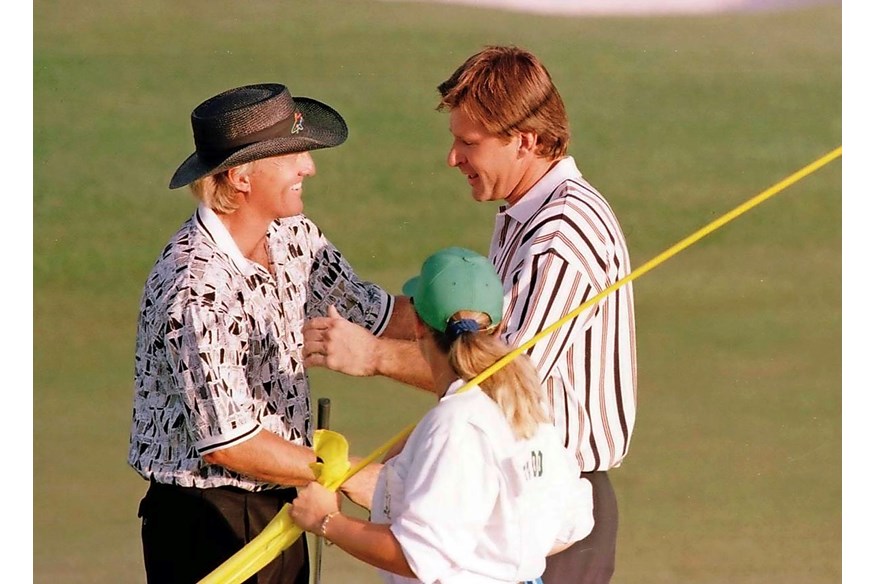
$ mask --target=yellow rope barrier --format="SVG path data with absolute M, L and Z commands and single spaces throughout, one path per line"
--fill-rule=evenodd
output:
M 508 354 L 460 389 L 461 392 L 481 382 L 503 367 L 509 362 L 533 346 L 543 338 L 626 284 L 638 278 L 721 227 L 831 162 L 842 154 L 842 147 L 840 146 L 740 205 L 672 246 L 563 317 Z
M 841 145 L 693 233 L 669 248 L 604 290 L 537 334 L 531 339 L 510 352 L 458 390 L 460 392 L 467 391 L 491 376 L 542 339 L 623 286 L 640 277 L 731 221 L 823 167 L 842 155 Z M 239 584 L 254 574 L 298 539 L 302 532 L 288 517 L 288 503 L 258 537 L 204 579 L 198 584 Z M 327 481 L 326 488 L 334 492 L 351 477 L 386 453 L 409 434 L 417 424 L 410 424 L 390 440 L 364 458 L 346 472 L 339 480 L 335 477 Z

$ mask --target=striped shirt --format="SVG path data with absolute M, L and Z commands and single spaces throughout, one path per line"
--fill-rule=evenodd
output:
M 584 180 L 572 157 L 562 159 L 512 207 L 499 207 L 489 255 L 504 284 L 504 340 L 513 347 L 522 344 L 631 272 L 628 250 L 619 224 L 607 201 Z M 636 413 L 636 351 L 632 284 L 627 284 L 538 342 L 528 351 L 546 389 L 547 405 L 555 425 L 560 429 L 566 447 L 575 454 L 582 472 L 603 471 L 620 465 L 629 448 Z

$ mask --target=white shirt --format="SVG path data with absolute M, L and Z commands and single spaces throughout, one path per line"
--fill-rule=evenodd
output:
M 513 206 L 499 208 L 489 255 L 504 285 L 503 341 L 516 348 L 630 273 L 630 260 L 624 236 L 611 207 L 595 188 L 585 181 L 571 156 L 562 159 Z M 618 466 L 628 451 L 636 414 L 636 358 L 635 327 L 632 284 L 627 284 L 535 344 L 529 353 L 545 388 L 547 407 L 555 426 L 559 429 L 565 446 L 577 457 L 581 472 L 604 471 Z
M 382 572 L 387 583 L 397 584 L 417 582 L 451 584 L 485 584 L 514 583 L 539 577 L 545 568 L 545 557 L 557 542 L 568 543 L 582 539 L 592 530 L 592 492 L 589 482 L 580 480 L 575 460 L 563 447 L 552 425 L 542 423 L 532 439 L 517 441 L 497 404 L 476 387 L 460 394 L 455 392 L 464 384 L 459 380 L 414 429 L 400 454 L 384 464 L 372 499 L 372 522 L 389 524 L 418 580 Z

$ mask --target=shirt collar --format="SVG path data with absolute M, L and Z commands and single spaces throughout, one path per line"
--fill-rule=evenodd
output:
M 570 178 L 581 178 L 582 176 L 571 155 L 561 159 L 534 185 L 527 191 L 519 201 L 512 206 L 504 205 L 499 208 L 500 213 L 504 213 L 522 224 L 542 207 L 544 203 L 560 183 Z
M 451 397 L 457 394 L 460 389 L 466 385 L 466 381 L 459 379 L 450 384 L 447 389 L 445 393 L 441 398 L 441 400 Z M 471 389 L 478 389 L 478 386 L 475 386 Z
M 197 210 L 198 225 L 205 234 L 210 237 L 219 249 L 230 257 L 233 262 L 244 276 L 251 276 L 257 272 L 256 268 L 245 257 L 239 249 L 225 226 L 214 211 L 201 202 Z

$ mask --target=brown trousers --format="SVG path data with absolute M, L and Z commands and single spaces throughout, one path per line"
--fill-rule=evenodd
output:
M 288 501 L 295 497 L 295 489 L 286 489 L 254 493 L 231 487 L 204 489 L 180 487 L 152 482 L 140 505 L 139 515 L 142 519 L 141 531 L 147 582 L 151 584 L 195 584 L 237 552 L 262 531 Z M 305 537 L 300 537 L 296 542 L 254 576 L 247 580 L 245 584 L 309 584 L 309 563 Z
M 546 569 L 542 577 L 543 584 L 604 584 L 609 582 L 613 574 L 615 565 L 615 555 L 618 525 L 618 513 L 617 502 L 613 488 L 606 472 L 582 473 L 582 478 L 589 480 L 593 488 L 594 500 L 594 528 L 586 538 L 574 544 L 565 550 L 547 558 Z

